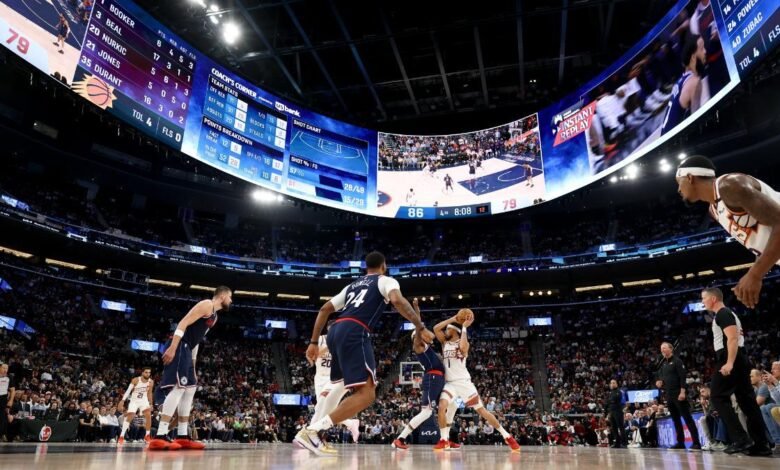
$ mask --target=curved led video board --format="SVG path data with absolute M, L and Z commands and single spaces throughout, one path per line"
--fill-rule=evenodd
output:
M 574 191 L 632 162 L 676 134 L 721 100 L 780 40 L 780 0 L 680 0 L 642 40 L 605 71 L 572 94 L 538 112 L 498 127 L 453 135 L 404 135 L 380 133 L 329 118 L 277 97 L 234 74 L 190 46 L 131 1 L 99 0 L 95 2 L 0 0 L 0 37 L 7 48 L 48 74 L 64 78 L 76 93 L 174 148 L 198 160 L 261 187 L 331 207 L 385 217 L 427 219 L 483 216 L 520 209 Z

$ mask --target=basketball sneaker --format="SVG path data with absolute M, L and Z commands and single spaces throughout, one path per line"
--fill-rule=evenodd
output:
M 440 439 L 438 443 L 433 447 L 433 450 L 437 451 L 438 450 L 444 450 L 449 449 L 450 444 L 448 443 L 450 442 L 444 439 Z
M 151 451 L 162 450 L 168 450 L 173 451 L 181 449 L 181 445 L 173 441 L 170 437 L 166 435 L 167 436 L 159 436 L 151 440 L 148 445 L 148 449 Z
M 324 443 L 319 439 L 317 431 L 309 430 L 304 428 L 295 435 L 294 440 L 305 448 L 317 455 L 324 455 L 325 453 L 322 448 Z
M 117 441 L 117 444 L 120 445 L 125 443 L 125 441 L 124 437 L 120 436 Z
M 405 443 L 405 439 L 402 439 L 398 438 L 400 439 L 395 439 L 391 445 L 394 449 L 400 449 L 404 450 L 409 448 L 409 446 Z
M 144 442 L 148 443 L 151 442 L 152 439 L 150 434 L 146 434 L 144 438 Z
M 461 448 L 462 446 L 461 444 L 454 442 L 450 440 L 449 442 L 448 440 L 448 445 L 447 450 L 456 450 Z
M 205 449 L 205 444 L 199 441 L 195 441 L 188 437 L 177 437 L 174 441 L 174 443 L 179 444 L 182 450 L 201 450 Z
M 512 436 L 510 436 L 505 439 L 506 444 L 510 447 L 513 452 L 518 452 L 522 449 L 521 448 L 520 446 Z

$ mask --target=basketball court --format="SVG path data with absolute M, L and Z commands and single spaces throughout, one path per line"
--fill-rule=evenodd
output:
M 428 468 L 497 470 L 515 468 L 548 470 L 552 469 L 592 469 L 615 468 L 667 469 L 673 468 L 740 469 L 749 468 L 757 470 L 777 468 L 777 460 L 770 458 L 753 458 L 706 452 L 687 452 L 650 449 L 620 449 L 573 447 L 524 447 L 520 453 L 510 453 L 506 447 L 482 446 L 465 447 L 458 451 L 433 451 L 427 446 L 415 446 L 405 451 L 396 451 L 385 445 L 338 445 L 339 454 L 335 456 L 317 456 L 288 444 L 213 444 L 205 451 L 173 452 L 150 452 L 145 450 L 142 444 L 127 444 L 118 450 L 116 444 L 0 444 L 0 468 L 19 469 L 32 466 L 41 470 L 101 470 L 109 468 L 143 468 L 153 470 L 172 469 L 203 470 L 251 468 L 318 469 L 424 469 Z
M 387 196 L 386 203 L 377 209 L 380 214 L 386 216 L 394 216 L 400 206 L 406 206 L 405 195 L 412 187 L 417 196 L 417 207 L 444 207 L 514 199 L 518 206 L 531 205 L 533 200 L 545 196 L 545 185 L 543 169 L 533 167 L 533 186 L 526 185 L 525 169 L 506 158 L 490 158 L 482 162 L 475 175 L 469 174 L 469 165 L 437 169 L 433 177 L 427 170 L 411 171 L 380 171 L 378 175 L 378 189 Z M 453 188 L 450 192 L 445 190 L 444 178 L 447 173 L 453 178 Z
M 313 135 L 298 129 L 290 144 L 290 152 L 296 155 L 333 168 L 364 175 L 368 175 L 368 160 L 366 156 L 367 143 L 356 141 L 345 142 L 346 138 L 342 136 Z
M 32 63 L 38 68 L 50 75 L 58 72 L 70 81 L 74 75 L 86 29 L 86 23 L 79 20 L 75 7 L 65 0 L 4 0 L 0 5 L 0 24 L 4 22 L 3 35 L 11 28 L 18 33 L 18 37 L 3 37 L 3 41 L 8 48 Z M 62 54 L 58 52 L 58 46 L 53 44 L 57 38 L 57 26 L 60 14 L 64 14 L 68 20 L 70 29 Z

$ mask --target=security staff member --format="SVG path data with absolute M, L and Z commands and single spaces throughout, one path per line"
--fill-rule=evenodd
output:
M 701 450 L 698 430 L 690 412 L 690 405 L 687 399 L 686 390 L 686 370 L 682 360 L 673 355 L 673 346 L 667 342 L 661 344 L 661 352 L 664 358 L 658 374 L 657 387 L 664 389 L 668 408 L 675 426 L 677 442 L 671 449 L 676 450 L 685 450 L 685 437 L 681 420 L 684 419 L 693 440 L 692 450 Z
M 0 437 L 6 436 L 8 429 L 8 415 L 13 405 L 15 392 L 14 384 L 8 374 L 9 368 L 7 364 L 0 363 Z
M 614 378 L 610 383 L 610 391 L 608 395 L 607 400 L 604 405 L 604 409 L 608 411 L 608 418 L 610 426 L 610 433 L 613 438 L 613 448 L 627 448 L 626 432 L 624 424 L 623 405 L 623 393 L 618 387 L 618 383 Z
M 702 300 L 707 310 L 715 315 L 712 324 L 713 339 L 716 356 L 715 370 L 711 383 L 711 402 L 723 420 L 732 443 L 723 451 L 729 454 L 744 452 L 749 455 L 768 456 L 772 454 L 767 438 L 764 424 L 749 377 L 751 367 L 744 349 L 744 338 L 740 320 L 735 313 L 724 306 L 722 290 L 715 288 L 707 288 L 702 291 Z M 742 427 L 731 403 L 731 394 L 736 396 L 737 403 L 747 418 L 748 435 Z

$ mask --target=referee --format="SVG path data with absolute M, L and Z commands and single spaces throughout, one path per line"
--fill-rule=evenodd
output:
M 702 300 L 707 310 L 715 315 L 712 324 L 713 339 L 716 356 L 715 370 L 711 380 L 711 402 L 724 422 L 729 436 L 733 442 L 723 451 L 729 454 L 742 453 L 755 456 L 771 456 L 772 453 L 766 435 L 765 427 L 749 377 L 751 367 L 744 349 L 744 338 L 740 320 L 735 313 L 724 305 L 722 291 L 717 288 L 707 288 L 702 291 Z M 737 402 L 747 419 L 748 435 L 743 428 L 732 406 L 731 399 L 732 393 L 736 398 Z
M 685 437 L 682 422 L 684 420 L 691 435 L 693 443 L 691 450 L 701 450 L 700 440 L 697 427 L 691 415 L 690 407 L 686 393 L 686 379 L 687 373 L 682 360 L 673 355 L 674 348 L 670 343 L 664 342 L 661 346 L 661 352 L 664 358 L 661 367 L 658 372 L 658 379 L 655 386 L 664 389 L 668 408 L 675 426 L 677 442 L 671 449 L 676 450 L 686 450 Z
M 8 415 L 13 404 L 15 392 L 14 384 L 8 374 L 9 366 L 6 364 L 0 363 L 0 438 L 7 436 L 8 428 Z

